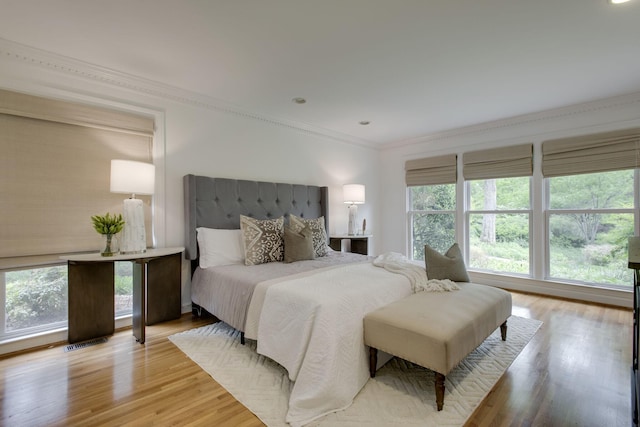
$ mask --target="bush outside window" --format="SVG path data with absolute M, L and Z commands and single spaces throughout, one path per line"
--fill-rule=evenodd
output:
M 488 271 L 530 275 L 531 268 L 530 257 L 530 235 L 531 231 L 530 192 L 531 180 L 529 176 L 523 177 L 475 180 L 467 182 L 469 201 L 468 219 L 469 253 L 468 267 L 472 269 Z
M 424 260 L 424 247 L 426 243 L 440 252 L 444 252 L 455 242 L 456 222 L 456 184 L 441 184 L 437 185 L 413 186 L 409 188 L 409 219 L 411 239 L 411 251 L 410 258 L 414 260 Z
M 628 237 L 634 235 L 634 169 L 548 178 L 549 207 L 547 215 L 548 229 L 549 278 L 571 281 L 629 287 L 633 282 L 631 272 L 627 267 L 627 255 Z

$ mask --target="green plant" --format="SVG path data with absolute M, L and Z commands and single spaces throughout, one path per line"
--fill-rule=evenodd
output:
M 124 225 L 124 221 L 121 214 L 115 215 L 111 215 L 110 213 L 106 213 L 104 216 L 96 215 L 91 217 L 94 229 L 100 234 L 112 235 L 119 233 L 122 229 Z

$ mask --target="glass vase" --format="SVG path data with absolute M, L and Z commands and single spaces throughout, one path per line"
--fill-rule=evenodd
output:
M 103 234 L 103 250 L 101 251 L 101 255 L 106 257 L 107 256 L 113 256 L 118 254 L 119 250 L 118 240 L 115 234 Z

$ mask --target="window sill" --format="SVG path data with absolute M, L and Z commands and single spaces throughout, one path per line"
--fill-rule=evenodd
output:
M 67 328 L 56 329 L 8 339 L 0 341 L 0 357 L 13 353 L 44 348 L 67 343 Z M 132 323 L 132 315 L 128 315 L 120 316 L 115 319 L 115 330 L 131 327 Z
M 617 306 L 625 308 L 633 308 L 633 289 L 623 290 L 565 282 L 541 280 L 516 276 L 501 275 L 482 272 L 469 271 L 469 275 L 472 281 L 476 283 L 490 285 L 510 290 L 559 297 L 574 300 Z

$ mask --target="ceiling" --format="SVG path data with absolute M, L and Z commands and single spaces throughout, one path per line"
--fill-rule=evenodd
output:
M 615 6 L 601 0 L 150 0 L 0 0 L 0 38 L 193 92 L 253 114 L 308 127 L 375 146 L 412 139 L 460 127 L 640 91 L 640 0 Z M 296 96 L 308 100 L 304 105 L 291 102 Z

